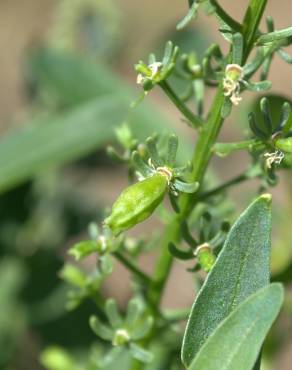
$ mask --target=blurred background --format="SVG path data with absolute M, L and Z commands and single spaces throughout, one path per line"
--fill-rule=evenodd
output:
M 128 0 L 0 0 L 0 81 L 0 359 L 0 368 L 7 370 L 43 370 L 39 360 L 40 352 L 48 345 L 58 345 L 78 353 L 91 344 L 94 339 L 88 325 L 88 317 L 96 308 L 86 300 L 74 311 L 66 311 L 66 285 L 58 276 L 67 256 L 66 252 L 73 243 L 85 237 L 89 221 L 102 221 L 104 207 L 109 206 L 127 182 L 127 169 L 117 165 L 106 157 L 105 148 L 108 143 L 115 145 L 115 128 L 127 121 L 135 136 L 141 141 L 154 132 L 162 133 L 175 132 L 180 136 L 180 159 L 188 158 L 195 140 L 191 131 L 181 120 L 180 115 L 163 94 L 156 89 L 135 109 L 129 109 L 130 103 L 140 96 L 133 65 L 153 51 L 161 54 L 166 41 L 172 39 L 185 52 L 195 50 L 200 57 L 207 46 L 216 41 L 225 52 L 228 46 L 219 33 L 216 19 L 201 14 L 196 22 L 179 34 L 174 27 L 187 11 L 187 0 L 149 0 L 144 2 Z M 279 321 L 273 329 L 266 346 L 265 368 L 276 370 L 291 370 L 292 342 L 292 292 L 288 290 L 292 280 L 291 218 L 292 214 L 292 173 L 286 172 L 280 178 L 277 187 L 271 190 L 274 197 L 274 217 L 272 269 L 273 279 L 284 281 L 287 287 L 286 301 Z M 194 296 L 193 280 L 185 265 L 179 262 L 174 267 L 163 302 L 166 307 L 186 307 L 192 303 Z M 291 99 L 292 74 L 289 65 L 276 58 L 273 62 L 269 79 L 273 82 L 272 95 L 276 114 L 279 101 Z M 234 111 L 223 129 L 221 141 L 239 140 L 247 127 L 246 117 L 254 103 L 254 95 L 244 94 L 244 104 Z M 239 153 L 223 159 L 215 158 L 212 162 L 214 181 L 222 182 L 240 173 L 248 163 L 249 157 Z M 127 273 L 120 265 L 117 270 L 102 286 L 103 295 L 116 297 L 122 308 L 131 295 Z M 255 181 L 232 190 L 228 208 L 231 221 L 248 204 L 259 184 Z M 277 28 L 291 26 L 291 2 L 287 0 L 270 1 L 265 14 L 274 16 Z M 220 1 L 236 19 L 241 20 L 248 0 L 232 1 Z M 133 235 L 145 235 L 156 228 L 158 221 L 154 218 L 133 230 Z M 147 254 L 140 262 L 151 273 L 155 252 Z M 88 259 L 82 267 L 86 270 L 91 270 L 95 262 Z M 208 103 L 213 95 L 209 91 L 206 98 Z

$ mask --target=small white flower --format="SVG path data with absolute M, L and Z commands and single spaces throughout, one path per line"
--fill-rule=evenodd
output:
M 237 64 L 228 64 L 226 67 L 225 72 L 225 76 L 223 80 L 223 82 L 224 96 L 229 97 L 232 103 L 232 104 L 237 106 L 242 99 L 242 97 L 240 97 L 240 84 L 243 80 L 244 75 L 243 72 L 243 68 Z
M 113 345 L 116 346 L 122 345 L 130 341 L 130 336 L 127 330 L 122 328 L 121 329 L 117 329 L 116 331 L 113 339 L 112 342 Z
M 156 79 L 159 73 L 162 66 L 163 66 L 161 62 L 155 62 L 149 65 L 148 64 L 148 68 L 151 73 L 149 76 L 146 76 L 141 73 L 138 74 L 137 79 L 137 84 L 142 85 L 146 80 L 150 80 L 152 81 Z
M 104 235 L 100 235 L 98 238 L 98 242 L 99 242 L 101 247 L 101 251 L 102 253 L 106 252 L 108 246 L 107 244 L 107 240 L 105 236 Z
M 264 156 L 266 159 L 266 164 L 269 169 L 271 169 L 273 163 L 274 164 L 280 164 L 282 160 L 283 160 L 285 156 L 283 152 L 279 150 L 274 151 L 276 152 L 269 153 L 265 153 Z
M 137 80 L 136 81 L 138 85 L 142 85 L 144 83 L 145 79 L 145 78 L 140 72 L 137 76 Z
M 162 66 L 162 63 L 160 62 L 155 62 L 151 64 L 148 67 L 151 71 L 152 72 L 151 79 L 154 79 L 156 77 L 160 70 Z

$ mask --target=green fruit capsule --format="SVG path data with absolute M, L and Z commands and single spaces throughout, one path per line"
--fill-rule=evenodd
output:
M 279 149 L 283 151 L 288 153 L 292 153 L 292 137 L 288 137 L 290 138 L 279 139 L 275 142 L 275 146 Z
M 209 272 L 212 268 L 216 260 L 216 256 L 214 255 L 212 250 L 208 244 L 207 242 L 199 247 L 196 253 L 197 255 L 198 261 L 204 271 Z
M 168 180 L 167 176 L 161 173 L 155 173 L 154 175 L 125 189 L 120 195 L 113 205 L 111 214 L 104 222 L 112 231 L 115 236 L 116 236 L 148 218 L 162 201 L 168 188 Z

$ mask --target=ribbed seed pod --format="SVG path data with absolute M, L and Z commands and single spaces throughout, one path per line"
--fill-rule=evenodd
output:
M 104 222 L 112 231 L 115 236 L 116 236 L 148 218 L 162 201 L 168 188 L 168 177 L 160 173 L 155 173 L 153 176 L 149 177 L 142 181 L 130 186 L 123 191 L 113 205 L 111 214 Z
M 275 146 L 279 149 L 283 151 L 288 153 L 292 153 L 292 137 L 290 137 L 288 138 L 279 139 L 275 142 Z

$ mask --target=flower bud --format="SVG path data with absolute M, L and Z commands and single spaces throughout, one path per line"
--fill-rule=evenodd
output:
M 114 337 L 112 341 L 112 344 L 115 346 L 120 346 L 125 344 L 130 341 L 130 336 L 127 330 L 125 329 L 117 329 L 115 333 Z
M 123 191 L 113 205 L 111 215 L 104 220 L 105 225 L 109 227 L 115 236 L 116 236 L 148 218 L 162 201 L 168 188 L 168 177 L 162 173 L 155 173 L 154 175 L 142 181 L 130 186 Z

